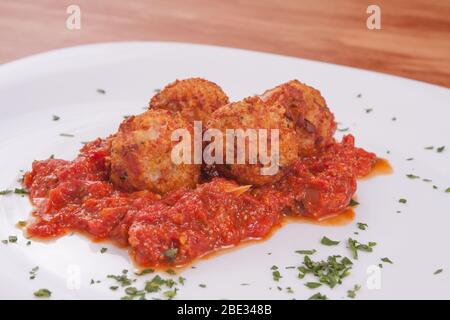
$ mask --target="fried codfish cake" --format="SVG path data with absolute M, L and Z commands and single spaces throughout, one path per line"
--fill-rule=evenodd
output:
M 286 116 L 294 122 L 300 143 L 300 156 L 312 155 L 334 141 L 333 136 L 336 129 L 336 124 L 334 120 L 334 116 L 328 108 L 324 99 L 321 95 L 319 91 L 296 80 L 293 80 L 280 85 L 263 93 L 260 97 L 266 104 L 281 104 L 286 110 Z
M 275 182 L 282 176 L 282 168 L 286 166 L 298 158 L 299 148 L 299 144 L 293 121 L 285 116 L 286 109 L 278 103 L 267 104 L 257 97 L 252 97 L 239 102 L 231 103 L 220 108 L 212 114 L 210 120 L 207 124 L 207 129 L 217 129 L 225 136 L 223 156 L 224 162 L 215 166 L 218 172 L 223 176 L 234 179 L 242 184 L 249 184 L 258 186 Z M 250 140 L 247 136 L 245 139 L 245 162 L 240 164 L 237 162 L 238 146 L 237 140 L 233 141 L 226 136 L 228 129 L 240 129 L 244 130 L 251 129 L 267 129 L 267 150 L 266 155 L 270 156 L 272 152 L 277 153 L 279 158 L 278 163 L 278 171 L 274 174 L 262 174 L 261 169 L 264 167 L 270 167 L 270 163 L 263 165 L 264 161 L 261 161 L 260 144 L 256 143 L 257 149 L 257 162 L 251 165 L 250 158 Z M 271 148 L 275 145 L 272 140 L 272 129 L 278 129 L 278 151 Z M 232 148 L 235 156 L 231 163 L 226 161 L 226 148 Z
M 111 159 L 111 179 L 114 185 L 124 191 L 147 190 L 163 194 L 170 191 L 182 188 L 194 188 L 198 181 L 200 173 L 200 166 L 192 164 L 175 164 L 171 156 L 172 149 L 179 141 L 171 141 L 172 132 L 177 129 L 186 129 L 193 136 L 193 126 L 178 113 L 172 114 L 166 110 L 149 110 L 142 114 L 130 117 L 121 124 L 118 132 L 112 140 Z
M 152 109 L 164 109 L 173 112 L 180 112 L 191 124 L 194 120 L 201 121 L 205 124 L 212 113 L 219 108 L 229 102 L 228 97 L 218 85 L 210 81 L 199 78 L 190 78 L 183 80 L 178 80 L 168 85 L 151 99 L 149 107 Z

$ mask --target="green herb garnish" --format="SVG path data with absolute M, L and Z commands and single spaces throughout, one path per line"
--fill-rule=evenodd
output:
M 328 299 L 326 295 L 322 295 L 321 293 L 317 293 L 313 295 L 307 300 L 326 300 Z
M 177 290 L 178 289 L 174 289 L 174 290 L 165 291 L 164 294 L 164 296 L 170 300 L 174 298 L 176 296 Z
M 30 272 L 29 273 L 29 277 L 30 275 L 29 279 L 32 280 L 36 278 L 37 273 L 39 269 L 39 267 L 37 266 L 33 268 L 32 268 Z
M 304 284 L 306 285 L 305 286 L 311 289 L 314 289 L 319 287 L 323 285 L 322 284 L 317 282 L 308 282 Z
M 357 291 L 359 291 L 361 287 L 360 285 L 355 285 L 353 289 L 352 290 L 348 290 L 347 293 L 347 297 L 352 298 L 350 299 L 354 299 L 356 296 Z
M 393 264 L 393 263 L 389 258 L 385 257 L 380 260 L 382 261 L 384 261 L 382 262 Z
M 157 292 L 157 291 L 161 290 L 161 286 L 165 284 L 165 280 L 164 280 L 158 275 L 156 275 L 151 281 L 147 281 L 145 287 L 145 291 L 150 292 Z
M 170 288 L 171 288 L 176 284 L 174 280 L 172 279 L 169 279 L 165 280 L 165 285 Z
M 294 252 L 296 253 L 306 255 L 312 255 L 317 252 L 315 251 L 317 250 L 313 249 L 311 250 L 298 250 Z
M 347 242 L 347 246 L 350 250 L 354 259 L 358 259 L 358 251 L 372 252 L 373 251 L 373 247 L 377 245 L 376 244 L 375 242 L 370 242 L 367 244 L 363 244 L 351 238 L 349 238 Z
M 341 242 L 339 241 L 335 241 L 328 238 L 324 236 L 321 240 L 321 243 L 322 245 L 331 246 L 337 245 Z
M 45 289 L 40 289 L 34 292 L 34 296 L 40 298 L 46 298 L 50 297 L 52 293 L 47 289 L 43 288 Z
M 276 270 L 272 272 L 273 280 L 279 282 L 279 281 L 282 277 L 279 271 L 277 270 Z
M 359 222 L 357 223 L 358 229 L 363 230 L 367 230 L 365 229 L 369 226 L 365 223 L 361 223 Z
M 23 188 L 15 188 L 14 193 L 16 194 L 23 195 L 27 195 L 29 193 L 28 190 L 27 190 Z
M 343 279 L 344 278 L 349 275 L 349 271 L 352 265 L 352 261 L 346 257 L 342 257 L 338 255 L 329 256 L 326 261 L 313 261 L 307 254 L 304 258 L 302 265 L 297 268 L 299 272 L 298 278 L 303 279 L 306 274 L 313 274 L 319 283 L 328 285 L 331 288 L 335 287 L 337 284 L 341 284 Z
M 144 269 L 136 272 L 134 273 L 139 276 L 152 273 L 156 270 L 149 268 L 148 269 Z
M 128 295 L 123 297 L 122 296 L 121 300 L 135 300 L 133 299 L 138 298 L 141 300 L 145 300 L 145 291 L 143 290 L 138 290 L 137 288 L 133 287 L 129 287 L 125 289 L 125 293 Z
M 178 248 L 171 248 L 164 251 L 163 255 L 167 258 L 165 259 L 167 259 L 171 261 L 175 259 L 178 252 Z
M 115 280 L 119 283 L 120 283 L 122 287 L 123 287 L 131 285 L 132 281 L 132 280 L 127 277 L 128 270 L 123 270 L 121 275 L 107 275 L 107 278 L 110 278 Z
M 134 295 L 139 291 L 134 287 L 129 287 L 125 289 L 125 293 L 129 295 Z

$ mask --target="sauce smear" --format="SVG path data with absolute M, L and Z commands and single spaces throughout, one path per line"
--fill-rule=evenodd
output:
M 370 173 L 363 177 L 364 179 L 366 178 L 370 178 L 375 176 L 384 175 L 388 175 L 393 173 L 393 169 L 389 162 L 385 159 L 381 158 L 377 158 L 375 163 Z

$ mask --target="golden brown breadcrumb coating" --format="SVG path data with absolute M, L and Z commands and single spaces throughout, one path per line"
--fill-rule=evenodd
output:
M 147 190 L 159 193 L 164 193 L 182 188 L 194 188 L 198 181 L 200 173 L 200 166 L 192 164 L 175 164 L 171 158 L 171 150 L 178 142 L 170 140 L 173 131 L 180 128 L 187 129 L 193 135 L 192 125 L 178 113 L 173 114 L 166 110 L 149 110 L 142 114 L 130 117 L 121 124 L 118 132 L 112 141 L 111 158 L 111 179 L 114 185 L 125 191 Z
M 199 78 L 190 78 L 183 80 L 178 80 L 168 85 L 161 91 L 151 98 L 150 105 L 150 109 L 165 109 L 174 112 L 180 112 L 191 124 L 195 120 L 199 120 L 206 124 L 210 115 L 216 110 L 229 102 L 228 97 L 218 85 L 210 81 Z
M 260 170 L 263 166 L 261 162 L 254 164 L 249 164 L 248 151 L 249 150 L 248 139 L 245 140 L 246 159 L 245 164 L 237 164 L 235 159 L 233 164 L 224 164 L 216 165 L 216 169 L 223 175 L 236 180 L 241 184 L 262 185 L 275 182 L 280 178 L 282 173 L 281 169 L 293 161 L 298 158 L 298 143 L 293 121 L 285 117 L 286 109 L 279 104 L 267 104 L 257 97 L 252 97 L 239 102 L 231 103 L 219 109 L 213 113 L 206 127 L 220 130 L 224 135 L 227 129 L 269 129 L 279 129 L 279 165 L 280 169 L 276 175 L 262 175 Z M 268 150 L 267 154 L 270 155 L 271 145 L 271 135 L 268 131 Z M 237 144 L 234 144 L 235 151 L 234 154 L 237 155 L 236 148 Z M 224 156 L 226 145 L 224 141 Z
M 261 99 L 269 105 L 279 103 L 286 109 L 286 116 L 290 119 L 294 121 L 300 142 L 300 155 L 310 155 L 334 141 L 333 137 L 336 127 L 333 115 L 328 108 L 324 99 L 321 95 L 319 91 L 296 80 L 292 80 L 267 91 L 260 95 Z

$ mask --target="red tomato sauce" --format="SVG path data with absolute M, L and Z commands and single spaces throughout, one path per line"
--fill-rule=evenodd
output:
M 178 266 L 187 264 L 195 259 L 224 248 L 233 247 L 245 241 L 264 238 L 289 218 L 298 217 L 319 220 L 335 216 L 342 212 L 348 212 L 349 203 L 356 190 L 356 179 L 370 174 L 376 162 L 376 155 L 354 146 L 354 136 L 346 135 L 341 143 L 335 143 L 317 155 L 300 159 L 285 169 L 285 176 L 275 184 L 257 188 L 242 187 L 230 180 L 215 178 L 201 184 L 194 190 L 180 190 L 161 196 L 148 191 L 127 193 L 115 189 L 110 180 L 110 138 L 95 140 L 84 146 L 75 160 L 71 161 L 52 159 L 34 162 L 31 171 L 25 174 L 24 185 L 29 191 L 31 201 L 34 206 L 33 218 L 27 225 L 26 231 L 32 238 L 51 239 L 74 231 L 89 235 L 94 241 L 112 240 L 116 243 L 130 248 L 130 254 L 139 266 Z

